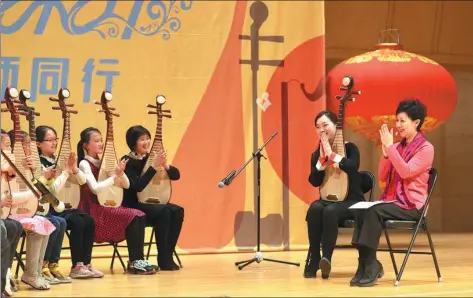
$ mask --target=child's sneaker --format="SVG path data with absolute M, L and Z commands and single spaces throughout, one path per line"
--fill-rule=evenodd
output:
M 152 265 L 147 259 L 143 259 L 143 261 L 146 265 L 145 267 L 148 269 L 154 270 L 156 272 L 160 271 L 160 267 L 155 265 Z
M 58 263 L 49 263 L 49 272 L 62 283 L 71 283 L 72 281 L 72 280 L 69 276 L 65 276 L 59 271 L 59 267 Z
M 53 276 L 50 272 L 48 266 L 48 262 L 44 262 L 42 266 L 41 275 L 50 285 L 60 284 L 60 280 Z
M 70 277 L 73 278 L 90 278 L 94 276 L 95 274 L 95 273 L 88 270 L 86 266 L 81 262 L 79 262 L 74 266 L 73 266 L 70 273 Z
M 154 274 L 157 272 L 149 266 L 148 263 L 142 260 L 136 260 L 131 262 L 128 262 L 127 271 L 127 272 L 131 274 L 146 275 Z
M 104 275 L 105 274 L 100 271 L 92 267 L 91 264 L 87 264 L 89 265 L 85 265 L 85 268 L 89 271 L 93 273 L 94 273 L 93 278 L 100 278 L 104 276 Z

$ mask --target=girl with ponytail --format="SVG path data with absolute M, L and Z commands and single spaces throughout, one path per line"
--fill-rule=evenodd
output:
M 93 247 L 95 228 L 95 224 L 93 218 L 89 215 L 75 208 L 67 209 L 62 212 L 56 212 L 53 208 L 46 217 L 61 223 L 62 235 L 54 239 L 50 238 L 43 263 L 42 274 L 51 283 L 64 283 L 71 282 L 70 278 L 102 278 L 104 274 L 91 266 L 92 251 Z M 76 153 L 71 152 L 66 162 L 65 169 L 58 175 L 53 169 L 56 164 L 57 158 L 55 155 L 58 145 L 58 140 L 56 132 L 53 127 L 44 125 L 36 127 L 37 146 L 42 166 L 45 173 L 52 173 L 47 177 L 49 183 L 51 192 L 58 196 L 60 191 L 65 185 L 71 174 L 80 186 L 86 183 L 85 173 L 78 169 L 77 157 Z M 68 278 L 59 271 L 59 262 L 64 233 L 66 229 L 70 230 L 70 244 L 72 267 Z
M 96 194 L 119 181 L 123 188 L 128 189 L 130 184 L 128 178 L 124 172 L 127 162 L 126 160 L 122 160 L 116 167 L 114 174 L 110 177 L 102 181 L 97 181 L 100 167 L 100 159 L 99 155 L 103 153 L 103 143 L 101 133 L 97 128 L 89 127 L 81 132 L 81 137 L 78 143 L 77 148 L 79 167 L 86 175 L 86 184 L 81 186 L 81 198 L 78 208 L 92 216 L 95 221 L 95 242 L 99 243 L 108 242 L 113 242 L 117 243 L 126 239 L 129 256 L 127 272 L 133 274 L 155 274 L 160 268 L 150 264 L 144 257 L 143 251 L 146 221 L 146 217 L 144 213 L 136 209 L 123 207 L 111 208 L 100 205 Z

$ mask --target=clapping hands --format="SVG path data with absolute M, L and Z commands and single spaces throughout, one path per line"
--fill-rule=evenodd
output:
M 162 149 L 159 149 L 154 159 L 153 163 L 153 167 L 156 169 L 160 166 L 161 166 L 167 169 L 168 166 L 167 161 L 167 151 L 161 148 Z
M 115 169 L 115 179 L 121 177 L 123 174 L 126 167 L 127 162 L 128 164 L 128 159 L 122 159 L 117 165 Z
M 386 156 L 387 156 L 386 149 L 392 145 L 393 143 L 393 129 L 389 130 L 386 124 L 384 124 L 380 127 L 382 128 L 379 130 L 380 135 L 380 139 L 382 144 L 383 155 Z
M 321 157 L 326 158 L 324 157 L 329 157 L 332 153 L 332 149 L 330 145 L 329 140 L 327 136 L 327 134 L 322 132 L 320 136 L 321 146 Z

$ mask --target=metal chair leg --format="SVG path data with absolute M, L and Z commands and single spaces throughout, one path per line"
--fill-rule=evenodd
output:
M 397 266 L 394 255 L 392 247 L 388 233 L 387 229 L 384 229 L 386 239 L 388 246 L 389 251 L 395 273 L 396 277 L 398 275 L 398 271 Z
M 146 257 L 147 261 L 149 258 L 151 247 L 153 243 L 154 233 L 154 228 L 153 226 L 151 233 L 150 239 L 148 244 L 148 248 Z
M 176 250 L 174 250 L 174 254 L 177 259 L 178 263 L 180 267 L 180 268 L 184 268 L 183 267 L 178 254 L 177 254 Z
M 15 279 L 18 279 L 19 270 L 20 266 L 24 272 L 24 266 L 25 266 L 22 260 L 22 255 L 23 255 L 26 238 L 26 234 L 24 232 L 21 237 L 22 237 L 19 254 L 18 252 L 15 252 L 15 256 L 17 260 L 17 264 L 15 272 Z
M 404 258 L 403 263 L 400 269 L 399 273 L 396 277 L 395 286 L 398 286 L 404 270 L 411 251 L 417 236 L 420 225 L 420 221 L 416 226 L 416 228 L 414 232 L 406 254 Z
M 432 255 L 439 282 L 442 282 L 442 278 L 439 267 L 435 251 L 433 242 L 431 236 L 430 232 L 428 230 L 427 225 L 425 225 L 425 229 L 428 239 Z
M 115 245 L 112 243 L 110 243 L 114 248 L 112 257 L 110 267 L 111 271 L 113 269 L 115 257 L 117 250 L 115 249 Z
M 125 272 L 127 271 L 126 267 L 118 250 L 118 244 L 116 243 L 113 244 L 114 250 L 114 254 L 116 253 L 117 256 L 121 264 L 124 271 Z

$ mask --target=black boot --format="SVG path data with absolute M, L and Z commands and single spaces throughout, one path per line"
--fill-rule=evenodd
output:
M 319 269 L 320 255 L 314 259 L 310 259 L 308 263 L 309 264 L 306 264 L 304 271 L 304 278 L 316 278 L 317 274 L 317 272 Z M 311 256 L 314 255 L 316 254 L 311 254 Z
M 324 279 L 328 279 L 331 271 L 331 263 L 329 259 L 324 257 L 320 260 L 319 264 L 319 268 L 321 269 L 322 274 L 322 278 Z
M 304 278 L 316 278 L 318 269 L 318 262 L 308 262 L 310 263 L 306 265 L 304 271 Z
M 366 259 L 358 258 L 358 267 L 356 272 L 354 276 L 351 280 L 350 282 L 350 286 L 358 286 L 358 285 L 364 274 L 365 268 Z
M 172 252 L 170 255 L 167 251 L 163 252 L 158 252 L 158 264 L 161 270 L 166 271 L 171 271 L 178 270 L 181 268 L 176 264 L 175 263 L 174 264 Z
M 382 278 L 384 276 L 384 272 L 382 264 L 376 259 L 367 259 L 365 265 L 365 270 L 363 276 L 360 281 L 359 280 L 358 286 L 363 287 L 370 287 L 375 285 L 378 279 L 378 278 Z

